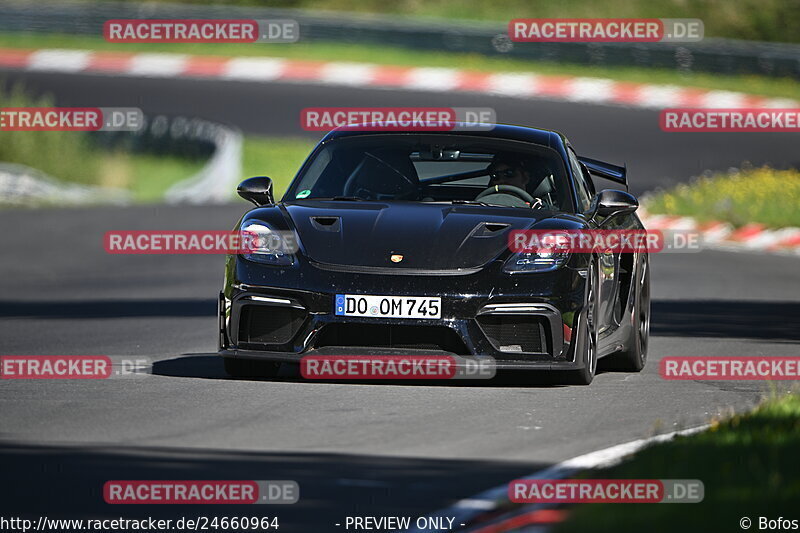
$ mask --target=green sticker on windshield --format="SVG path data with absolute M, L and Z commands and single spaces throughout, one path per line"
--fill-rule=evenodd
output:
M 304 198 L 308 197 L 311 193 L 311 190 L 307 189 L 306 189 L 297 193 L 296 198 Z

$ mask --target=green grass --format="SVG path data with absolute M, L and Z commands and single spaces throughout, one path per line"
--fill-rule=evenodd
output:
M 800 34 L 796 31 L 800 24 L 800 11 L 795 0 L 660 0 L 656 2 L 649 0 L 562 0 L 556 1 L 504 0 L 299 0 L 228 0 L 228 3 L 239 4 L 385 14 L 405 17 L 443 19 L 459 19 L 506 22 L 513 18 L 601 17 L 666 18 L 699 18 L 704 20 L 707 36 L 757 40 L 796 42 L 800 40 Z M 208 4 L 210 0 L 181 0 L 186 3 Z
M 753 522 L 752 530 L 758 531 L 758 516 L 764 516 L 774 519 L 780 516 L 798 519 L 797 504 L 800 499 L 800 395 L 789 395 L 770 399 L 751 412 L 715 422 L 709 431 L 650 447 L 636 454 L 633 459 L 613 468 L 590 472 L 593 479 L 700 479 L 705 485 L 704 502 L 691 504 L 586 504 L 575 507 L 568 520 L 555 529 L 555 533 L 618 532 L 739 531 L 739 519 L 747 515 Z
M 30 166 L 58 178 L 75 183 L 94 184 L 99 172 L 99 161 L 93 156 L 95 152 L 87 134 L 76 132 L 24 132 L 0 130 L 0 161 Z M 35 99 L 28 96 L 24 87 L 16 84 L 9 90 L 0 92 L 0 108 L 35 106 L 48 107 L 54 105 L 52 98 L 47 96 Z
M 689 216 L 702 221 L 724 221 L 738 227 L 748 223 L 758 223 L 775 228 L 800 225 L 800 170 L 779 170 L 763 167 L 759 168 L 746 168 L 736 173 L 719 173 L 699 178 L 687 184 L 680 184 L 673 188 L 655 193 L 644 200 L 644 206 L 650 213 Z
M 130 190 L 135 201 L 146 202 L 160 201 L 167 190 L 174 184 L 190 177 L 200 170 L 207 161 L 184 157 L 127 152 L 121 149 L 108 149 L 91 142 L 91 133 L 77 132 L 34 132 L 0 131 L 0 162 L 27 165 L 63 182 Z M 247 137 L 244 142 L 242 158 L 243 176 L 268 175 L 274 179 L 276 197 L 281 195 L 314 145 L 313 141 L 305 139 L 268 137 Z M 0 91 L 0 107 L 47 107 L 55 105 L 50 95 L 33 99 L 22 85 L 16 85 L 7 91 Z
M 121 154 L 115 157 L 122 157 L 127 159 L 127 167 L 130 174 L 130 180 L 127 188 L 131 190 L 136 201 L 145 202 L 156 202 L 161 201 L 166 190 L 176 183 L 192 176 L 202 168 L 206 161 L 194 161 L 179 157 L 143 154 Z
M 249 177 L 263 175 L 273 178 L 275 198 L 280 198 L 315 144 L 313 141 L 303 139 L 268 137 L 253 137 L 245 137 L 243 153 L 243 177 Z
M 457 68 L 487 72 L 526 72 L 547 75 L 582 76 L 603 78 L 642 83 L 669 84 L 717 90 L 730 90 L 766 96 L 800 99 L 800 83 L 790 78 L 773 78 L 751 75 L 725 75 L 702 73 L 682 73 L 674 70 L 631 67 L 610 67 L 527 61 L 502 57 L 488 57 L 484 55 L 427 51 L 412 51 L 394 47 L 335 43 L 253 44 L 159 44 L 136 43 L 122 44 L 108 43 L 100 37 L 28 33 L 1 33 L 0 48 L 61 48 L 124 52 L 162 52 L 225 56 L 282 57 L 301 60 L 367 62 L 390 65 Z
M 128 189 L 132 191 L 135 199 L 141 201 L 159 201 L 167 189 L 175 183 L 191 176 L 201 168 L 204 162 L 179 157 L 129 153 L 117 150 L 109 151 L 91 142 L 91 133 L 77 132 L 40 132 L 0 131 L 0 162 L 21 164 L 41 171 L 59 181 L 87 185 Z M 7 91 L 0 91 L 0 107 L 49 107 L 55 104 L 50 96 L 31 98 L 23 86 L 16 85 Z

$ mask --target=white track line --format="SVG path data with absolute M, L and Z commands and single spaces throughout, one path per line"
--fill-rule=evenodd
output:
M 632 441 L 592 452 L 572 458 L 527 476 L 515 479 L 562 479 L 584 470 L 608 467 L 620 463 L 623 459 L 640 450 L 650 445 L 669 441 L 678 436 L 685 436 L 698 433 L 708 428 L 709 424 Z M 506 484 L 485 491 L 472 497 L 458 501 L 454 505 L 432 513 L 428 517 L 455 517 L 454 524 L 466 523 L 477 515 L 497 508 L 508 500 L 508 485 Z M 422 533 L 424 530 L 414 528 L 407 531 Z

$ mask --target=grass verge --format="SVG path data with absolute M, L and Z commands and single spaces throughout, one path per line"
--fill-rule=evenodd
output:
M 0 131 L 0 162 L 25 165 L 43 172 L 62 182 L 130 190 L 135 201 L 146 202 L 160 201 L 167 189 L 177 182 L 189 178 L 201 169 L 205 161 L 186 157 L 133 153 L 118 149 L 108 150 L 92 142 L 91 133 L 73 132 L 28 132 Z M 276 197 L 281 196 L 315 143 L 311 140 L 299 138 L 253 137 L 245 137 L 242 157 L 243 177 L 266 174 L 274 179 Z M 22 86 L 15 86 L 9 91 L 0 93 L 0 107 L 47 107 L 55 105 L 50 97 L 31 99 Z
M 249 136 L 245 138 L 243 150 L 243 178 L 262 175 L 268 176 L 273 179 L 274 187 L 274 194 L 276 199 L 281 197 L 301 165 L 316 143 L 308 139 L 296 138 L 286 138 Z
M 21 164 L 41 171 L 58 180 L 64 182 L 103 187 L 129 189 L 137 201 L 159 201 L 169 187 L 175 183 L 191 176 L 200 169 L 205 162 L 192 159 L 173 156 L 159 156 L 106 149 L 91 141 L 93 133 L 75 132 L 41 131 L 25 132 L 0 130 L 0 162 Z M 20 84 L 0 92 L 0 107 L 52 107 L 54 103 L 52 97 L 31 98 Z
M 649 213 L 688 216 L 701 221 L 724 221 L 738 227 L 750 223 L 759 223 L 775 228 L 800 225 L 800 171 L 795 169 L 783 170 L 762 167 L 758 168 L 746 168 L 734 173 L 718 173 L 701 177 L 687 184 L 680 184 L 668 190 L 658 191 L 645 199 L 644 205 Z
M 105 148 L 92 140 L 92 133 L 76 132 L 49 132 L 43 131 L 25 132 L 0 130 L 0 162 L 24 165 L 39 170 L 61 182 L 130 190 L 135 200 L 145 202 L 161 200 L 166 190 L 174 184 L 190 177 L 200 170 L 206 161 L 197 158 L 129 152 L 122 149 Z M 315 143 L 309 139 L 294 138 L 247 137 L 244 142 L 242 160 L 244 176 L 268 175 L 274 179 L 276 195 L 281 195 Z M 32 99 L 22 85 L 16 85 L 5 91 L 0 91 L 0 108 L 21 107 L 50 107 L 55 104 L 50 95 Z
M 205 161 L 196 161 L 181 157 L 160 155 L 142 154 L 133 154 L 122 152 L 101 155 L 101 162 L 100 169 L 105 184 L 111 184 L 131 191 L 135 201 L 144 202 L 158 202 L 162 200 L 166 190 L 176 183 L 193 175 L 203 167 Z
M 611 531 L 615 532 L 740 531 L 739 519 L 747 515 L 752 521 L 756 531 L 759 516 L 775 519 L 780 516 L 796 518 L 797 503 L 800 499 L 800 408 L 800 395 L 788 395 L 769 399 L 751 412 L 715 422 L 707 431 L 648 448 L 635 455 L 633 459 L 615 467 L 592 472 L 590 477 L 597 479 L 700 479 L 705 485 L 704 502 L 693 504 L 585 504 L 574 508 L 567 521 L 555 528 L 556 533 Z
M 455 68 L 486 72 L 527 72 L 536 74 L 593 77 L 640 83 L 662 84 L 741 92 L 771 97 L 782 97 L 800 100 L 800 84 L 796 80 L 742 75 L 734 76 L 704 73 L 683 73 L 673 70 L 630 67 L 610 67 L 527 61 L 502 57 L 490 57 L 474 54 L 408 50 L 386 46 L 333 43 L 297 43 L 284 45 L 268 44 L 236 44 L 134 43 L 118 44 L 106 42 L 102 37 L 31 33 L 1 33 L 0 48 L 57 48 L 123 52 L 155 52 L 223 56 L 280 57 L 302 60 L 368 62 L 388 65 Z
M 91 133 L 75 132 L 21 132 L 0 130 L 0 162 L 25 165 L 43 172 L 62 182 L 113 188 L 125 189 L 132 192 L 134 200 L 142 202 L 160 201 L 167 189 L 176 183 L 192 176 L 201 169 L 206 161 L 185 157 L 128 152 L 120 149 L 110 150 L 92 142 Z M 268 175 L 274 179 L 276 198 L 281 196 L 316 142 L 308 139 L 249 136 L 245 138 L 242 157 L 242 176 Z M 31 98 L 20 84 L 7 91 L 0 91 L 0 107 L 49 107 L 55 105 L 51 97 Z

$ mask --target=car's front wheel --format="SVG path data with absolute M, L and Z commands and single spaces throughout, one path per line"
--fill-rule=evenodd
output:
M 625 348 L 609 358 L 609 369 L 628 372 L 640 372 L 646 364 L 649 339 L 650 315 L 650 287 L 649 264 L 647 256 L 644 256 L 640 264 L 639 275 L 636 279 L 634 297 L 633 314 L 631 318 L 630 333 Z
M 575 349 L 575 358 L 583 363 L 582 368 L 570 372 L 568 383 L 578 385 L 589 385 L 593 380 L 597 367 L 597 327 L 596 320 L 598 307 L 598 290 L 599 286 L 598 273 L 595 261 L 592 261 L 587 271 L 587 278 L 585 310 L 578 319 L 578 324 Z
M 276 377 L 280 368 L 280 363 L 260 361 L 251 359 L 244 359 L 225 357 L 224 363 L 225 372 L 232 377 L 247 378 L 268 377 Z

